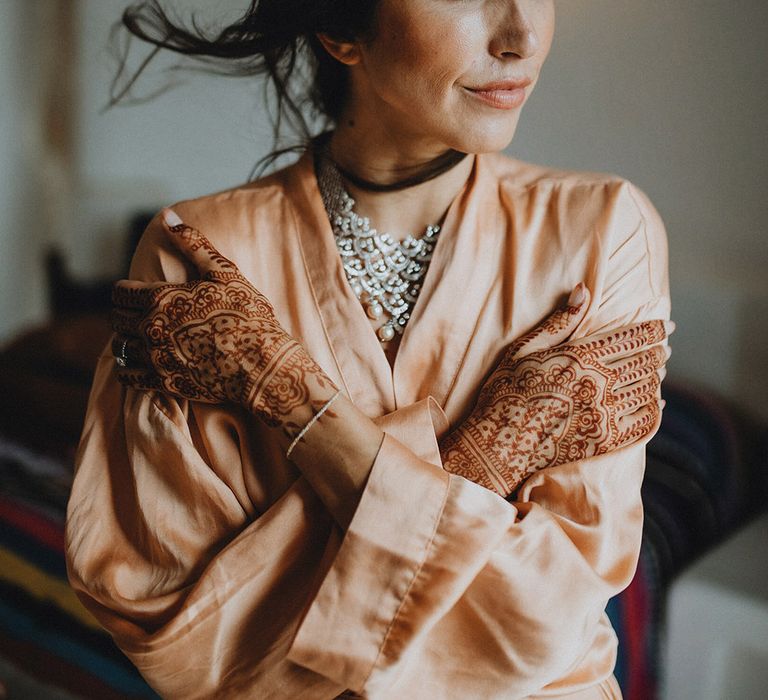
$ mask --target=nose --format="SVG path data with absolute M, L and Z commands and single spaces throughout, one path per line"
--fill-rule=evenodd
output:
M 526 5 L 530 5 L 530 1 L 512 0 L 505 0 L 498 3 L 491 3 L 497 7 L 496 16 L 493 20 L 495 28 L 489 49 L 491 54 L 499 58 L 519 58 L 524 59 L 532 56 L 538 51 L 540 42 L 534 23 Z

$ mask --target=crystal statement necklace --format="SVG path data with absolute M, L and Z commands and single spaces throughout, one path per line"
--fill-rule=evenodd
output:
M 387 233 L 380 233 L 372 227 L 367 217 L 361 217 L 354 211 L 355 201 L 345 190 L 339 170 L 328 157 L 318 157 L 316 164 L 318 182 L 325 207 L 328 214 L 347 279 L 355 295 L 362 303 L 368 317 L 374 320 L 386 317 L 386 322 L 376 331 L 380 342 L 387 342 L 403 332 L 419 293 L 438 238 L 440 227 L 436 225 L 428 226 L 423 236 L 417 239 L 410 234 L 399 244 Z

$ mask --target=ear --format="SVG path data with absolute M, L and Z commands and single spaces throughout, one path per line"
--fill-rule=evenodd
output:
M 328 53 L 334 58 L 343 64 L 349 66 L 354 65 L 360 62 L 360 55 L 357 43 L 335 39 L 326 34 L 318 33 L 316 36 Z

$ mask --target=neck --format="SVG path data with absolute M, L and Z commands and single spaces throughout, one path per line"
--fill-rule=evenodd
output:
M 428 225 L 441 224 L 447 210 L 466 182 L 473 167 L 474 158 L 470 156 L 462 160 L 446 171 L 434 178 L 406 188 L 392 191 L 375 192 L 357 187 L 353 181 L 345 180 L 345 186 L 356 202 L 356 213 L 370 218 L 373 226 L 401 241 L 409 234 L 420 236 Z M 331 156 L 342 168 L 367 181 L 384 184 L 400 181 L 413 175 L 449 150 L 445 145 L 426 142 L 422 139 L 408 139 L 394 140 L 374 124 L 363 129 L 357 120 L 343 120 L 332 136 L 329 146 Z

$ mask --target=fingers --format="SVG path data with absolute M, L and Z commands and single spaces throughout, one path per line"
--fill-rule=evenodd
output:
M 163 211 L 163 222 L 170 239 L 182 254 L 192 263 L 196 266 L 201 276 L 223 272 L 232 273 L 239 272 L 234 263 L 222 255 L 202 233 L 196 229 L 183 223 L 180 217 L 170 208 Z
M 618 421 L 619 435 L 618 441 L 620 446 L 624 446 L 633 443 L 646 437 L 655 431 L 659 426 L 663 405 L 663 401 L 657 401 L 646 405 L 634 412 L 620 417 Z
M 589 351 L 605 362 L 612 359 L 617 359 L 635 353 L 639 350 L 663 341 L 674 331 L 675 325 L 673 321 L 655 320 L 649 320 L 625 326 L 618 329 L 576 340 L 572 343 Z
M 110 314 L 110 319 L 112 330 L 121 336 L 141 336 L 140 324 L 145 320 L 147 314 L 156 303 L 161 290 L 174 287 L 167 283 L 145 283 L 132 280 L 121 280 L 114 284 L 112 290 L 113 309 Z
M 671 355 L 671 348 L 658 344 L 626 357 L 606 364 L 608 368 L 616 372 L 617 378 L 614 387 L 619 388 L 629 385 L 656 374 L 658 370 L 662 369 Z
M 114 307 L 110 314 L 110 320 L 112 331 L 121 336 L 136 336 L 140 335 L 140 325 L 144 317 L 142 312 L 137 310 Z
M 590 294 L 589 290 L 584 283 L 579 283 L 571 293 L 566 305 L 556 310 L 548 316 L 536 327 L 513 343 L 507 352 L 507 357 L 514 360 L 541 350 L 547 349 L 565 342 L 571 335 L 584 317 L 589 306 Z
M 133 309 L 142 311 L 148 308 L 152 303 L 156 290 L 168 284 L 166 283 L 148 283 L 131 280 L 120 280 L 113 285 L 112 290 L 112 301 L 114 308 Z
M 112 353 L 115 358 L 116 371 L 119 382 L 127 387 L 139 390 L 152 390 L 163 391 L 162 379 L 150 368 L 151 364 L 146 350 L 139 338 L 118 334 L 114 334 L 112 340 Z
M 125 368 L 117 367 L 117 376 L 120 383 L 129 388 L 145 391 L 163 391 L 163 386 L 160 377 L 152 371 L 144 368 L 139 369 Z
M 640 381 L 616 391 L 615 390 L 616 408 L 617 415 L 621 416 L 632 413 L 645 406 L 657 403 L 660 399 L 660 393 L 661 379 L 655 371 L 652 375 Z

